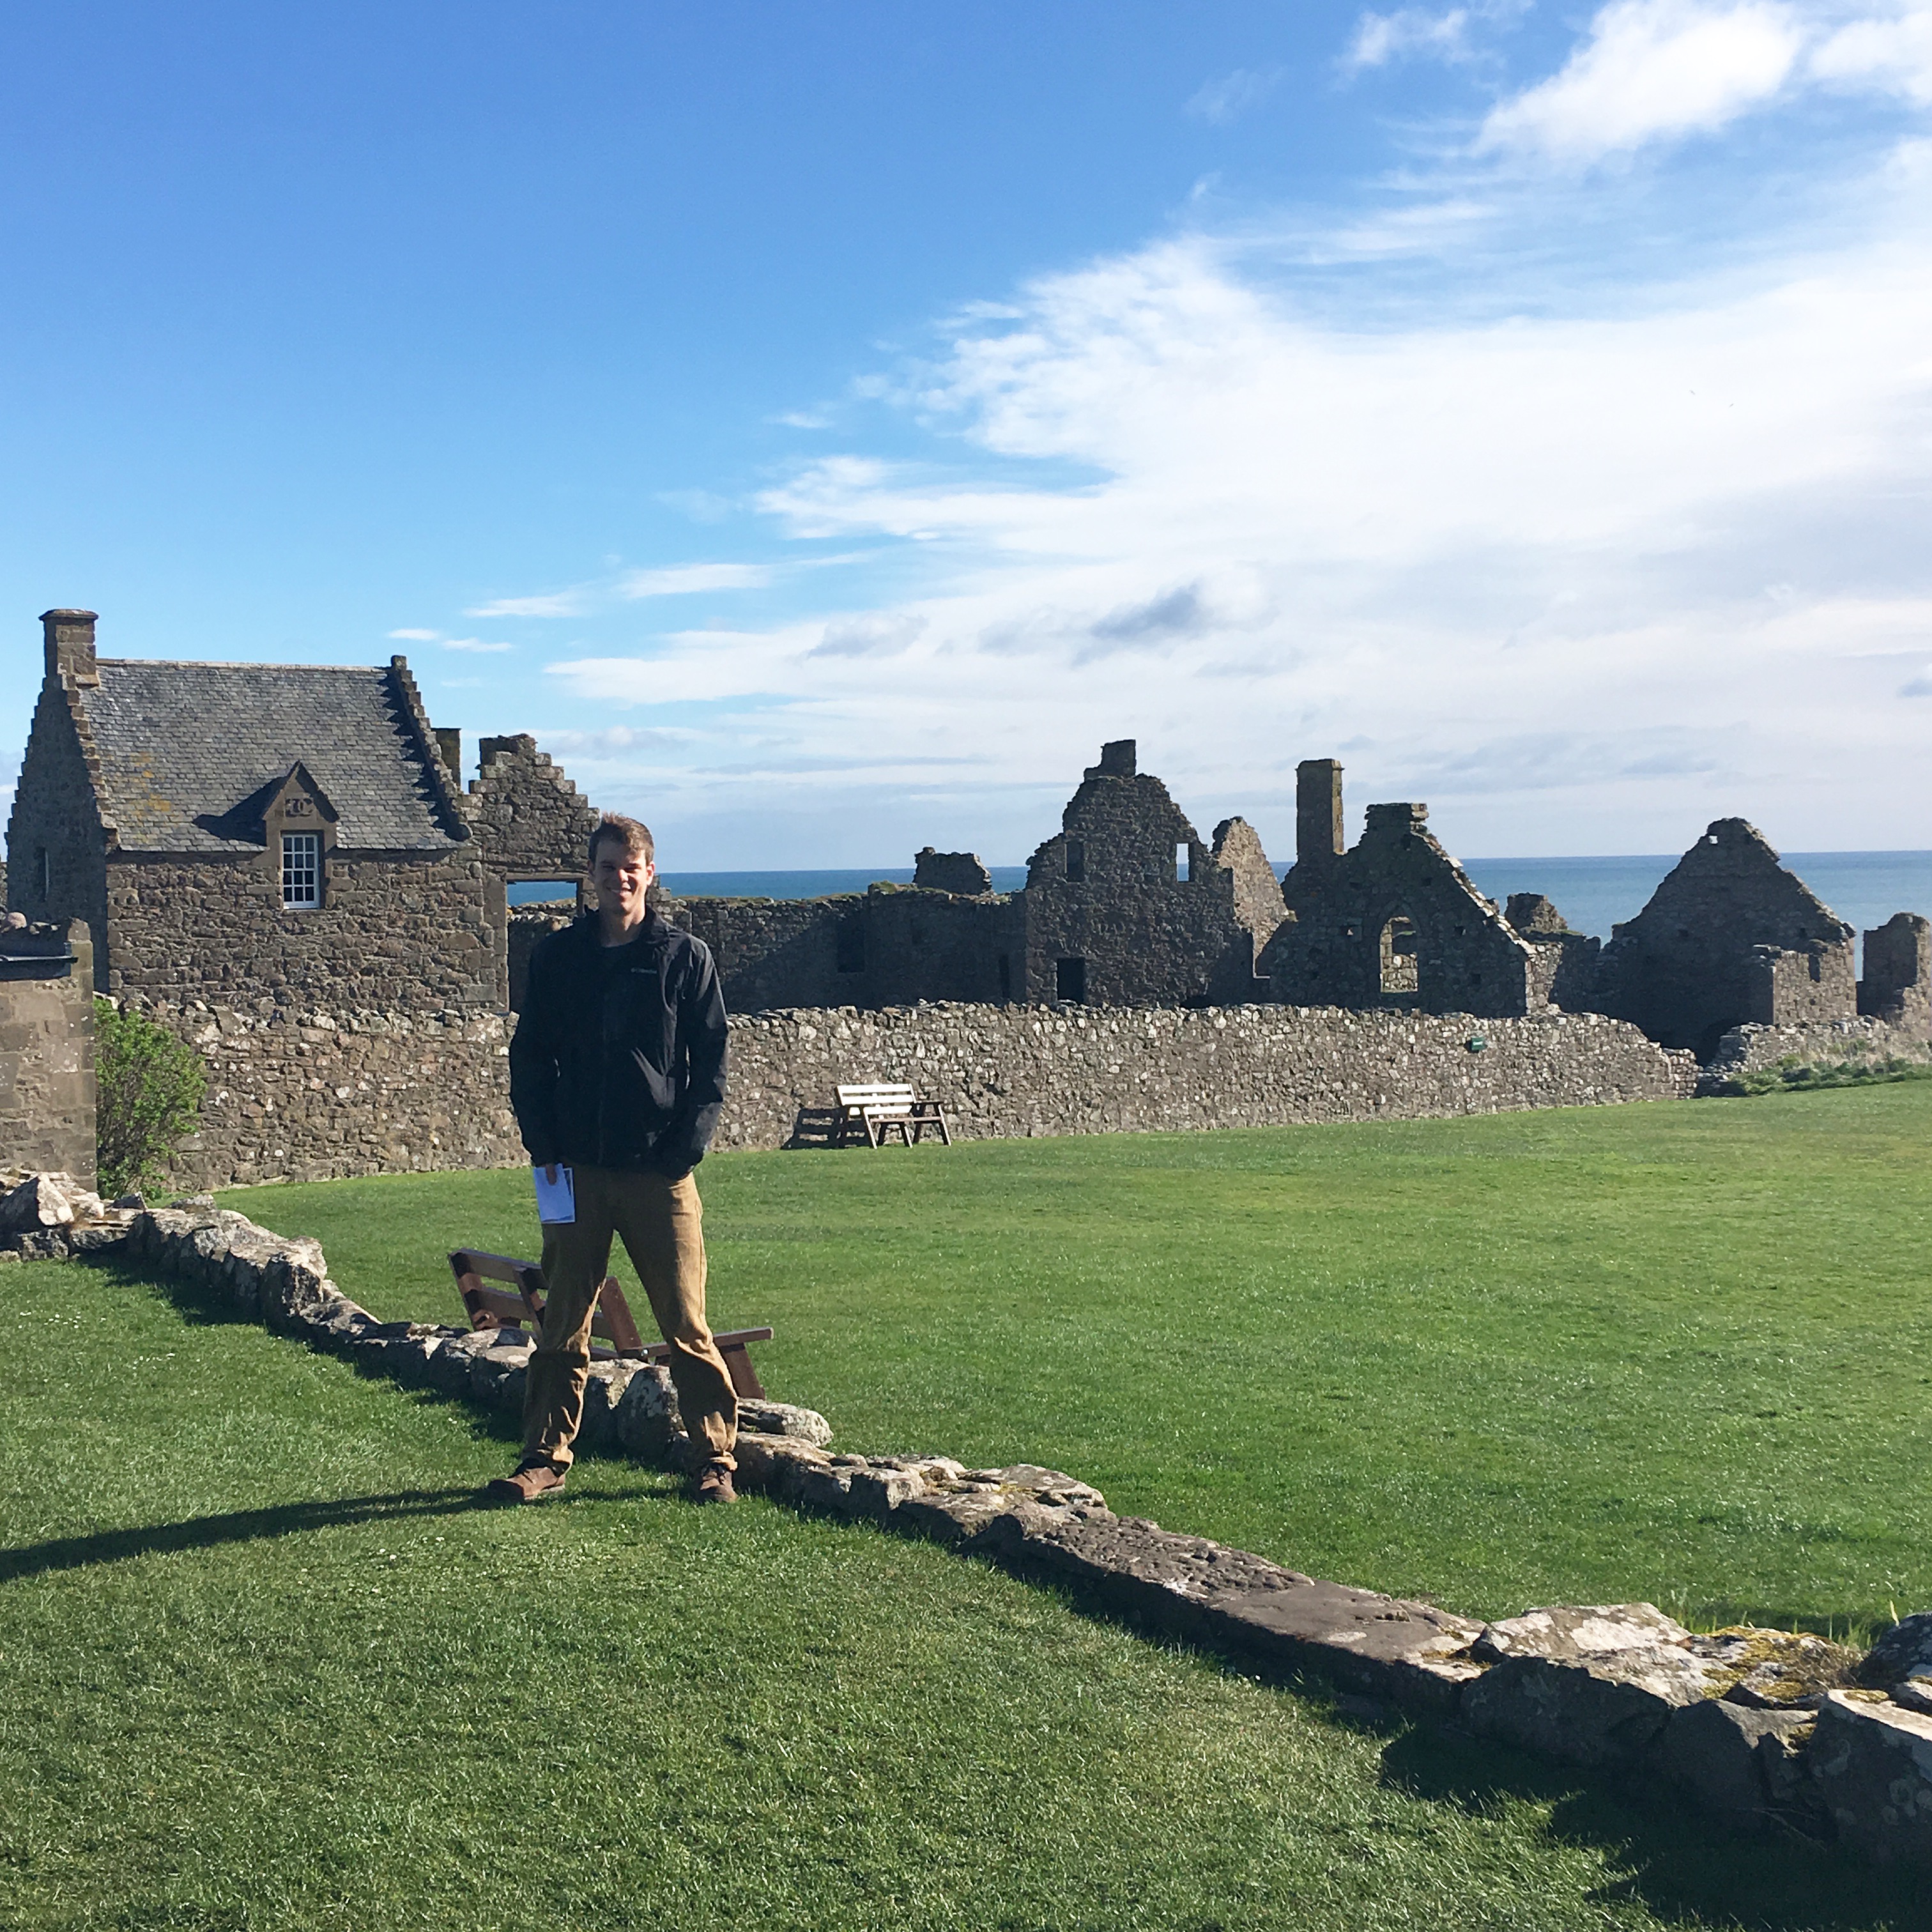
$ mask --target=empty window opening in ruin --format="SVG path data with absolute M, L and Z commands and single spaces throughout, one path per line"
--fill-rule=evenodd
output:
M 1419 989 L 1416 927 L 1407 916 L 1399 914 L 1391 917 L 1382 928 L 1380 940 L 1380 985 L 1384 994 L 1413 994 Z
M 1070 882 L 1084 882 L 1087 878 L 1085 844 L 1083 840 L 1069 839 L 1066 846 L 1066 876 Z
M 998 974 L 1000 996 L 1002 1003 L 1010 1001 L 1012 995 L 1012 976 L 1010 956 L 1003 952 L 998 957 Z
M 1177 843 L 1175 848 L 1174 875 L 1177 881 L 1186 881 L 1190 877 L 1190 848 L 1185 842 Z
M 862 916 L 851 914 L 840 920 L 836 930 L 836 970 L 841 973 L 860 973 L 866 970 L 866 929 Z
M 50 854 L 47 848 L 43 846 L 36 849 L 40 896 L 44 902 L 51 899 L 51 865 Z
M 282 837 L 281 897 L 284 908 L 309 910 L 321 904 L 321 839 L 317 832 L 284 833 Z
M 561 901 L 574 902 L 578 897 L 578 884 L 575 879 L 539 880 L 514 880 L 508 884 L 507 892 L 508 903 L 512 905 L 547 904 Z
M 1087 996 L 1087 960 L 1084 958 L 1060 958 L 1056 961 L 1056 998 L 1061 1003 L 1084 1004 Z

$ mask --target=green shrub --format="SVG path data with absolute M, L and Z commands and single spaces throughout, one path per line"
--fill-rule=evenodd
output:
M 101 1191 L 110 1196 L 160 1178 L 181 1138 L 194 1129 L 206 1085 L 206 1069 L 198 1053 L 138 1012 L 98 996 L 95 1000 L 98 1099 L 97 1161 Z

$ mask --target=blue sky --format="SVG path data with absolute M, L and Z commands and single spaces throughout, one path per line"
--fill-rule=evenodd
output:
M 1103 738 L 1131 735 L 1202 828 L 1240 811 L 1288 857 L 1295 760 L 1340 754 L 1352 802 L 1418 796 L 1463 854 L 1678 850 L 1713 816 L 1742 812 L 1793 850 L 1932 846 L 1923 770 L 1932 687 L 1932 0 L 1616 0 L 1610 6 L 953 5 L 104 6 L 80 4 L 0 18 L 4 473 L 0 784 L 13 779 L 39 673 L 38 611 L 56 603 L 98 610 L 104 654 L 370 663 L 406 652 L 438 724 L 536 733 L 598 802 L 648 817 L 672 868 L 899 864 L 924 842 L 1023 860 Z

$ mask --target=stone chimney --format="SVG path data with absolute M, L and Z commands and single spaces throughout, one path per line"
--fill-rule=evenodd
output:
M 461 734 L 460 728 L 433 728 L 440 754 L 453 780 L 460 783 L 461 775 Z
M 1304 760 L 1297 766 L 1297 865 L 1318 868 L 1333 862 L 1346 850 L 1342 807 L 1342 766 L 1336 760 L 1323 759 Z
M 1096 768 L 1099 775 L 1131 778 L 1137 775 L 1137 743 L 1131 739 L 1102 743 L 1099 766 Z
M 74 609 L 53 609 L 43 613 L 46 675 L 50 681 L 63 680 L 76 685 L 97 686 L 100 682 L 96 657 L 95 634 L 96 612 Z

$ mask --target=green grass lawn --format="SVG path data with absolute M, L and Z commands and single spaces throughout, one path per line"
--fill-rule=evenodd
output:
M 1902 1931 L 1916 1922 L 1910 1898 L 1800 1850 L 1730 1840 L 1498 1751 L 1418 1730 L 1371 1730 L 1336 1718 L 1321 1700 L 1265 1687 L 1074 1614 L 1054 1597 L 930 1547 L 747 1503 L 700 1513 L 660 1477 L 616 1462 L 586 1465 L 566 1499 L 535 1510 L 479 1511 L 469 1500 L 510 1445 L 464 1408 L 398 1390 L 246 1324 L 204 1318 L 114 1269 L 45 1264 L 0 1269 L 0 1304 L 16 1348 L 5 1388 L 8 1465 L 0 1491 L 0 1927 L 168 1932 L 754 1928 L 760 1932 L 1210 1932 L 1210 1928 L 1516 1932 L 1729 1925 Z M 962 1162 L 725 1164 L 718 1196 L 736 1198 L 746 1265 L 804 1211 L 758 1190 L 760 1173 L 808 1173 L 873 1202 L 868 1246 L 885 1250 L 891 1190 L 991 1174 Z M 1006 1190 L 1063 1190 L 1034 1151 L 1005 1168 Z M 940 1270 L 953 1240 L 936 1234 L 917 1265 Z
M 848 1448 L 1047 1462 L 1098 1484 L 1118 1508 L 1260 1551 L 1305 1570 L 1497 1615 L 1539 1603 L 1648 1598 L 1706 1625 L 1742 1618 L 1843 1631 L 1932 1604 L 1932 1082 L 1756 1099 L 1549 1112 L 1442 1121 L 718 1156 L 704 1164 L 715 1322 L 776 1327 L 761 1356 L 773 1394 L 824 1409 Z M 459 1173 L 239 1191 L 224 1198 L 279 1231 L 320 1236 L 343 1287 L 384 1316 L 459 1317 L 443 1251 L 464 1244 L 532 1254 L 538 1245 L 527 1173 Z

